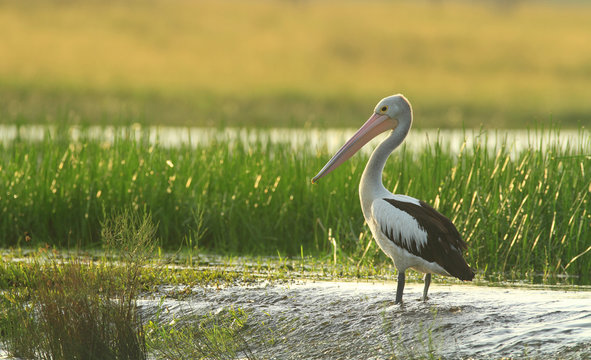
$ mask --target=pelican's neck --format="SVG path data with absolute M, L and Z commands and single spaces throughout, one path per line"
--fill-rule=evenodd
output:
M 362 175 L 359 187 L 359 191 L 362 208 L 365 218 L 369 220 L 371 212 L 371 204 L 376 198 L 388 193 L 387 189 L 383 186 L 382 179 L 382 174 L 387 160 L 389 156 L 404 140 L 410 129 L 412 121 L 412 116 L 410 112 L 407 119 L 400 119 L 399 124 L 374 150 L 368 162 Z

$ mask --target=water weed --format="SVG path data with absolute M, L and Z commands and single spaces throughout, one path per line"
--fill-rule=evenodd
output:
M 382 325 L 387 342 L 390 348 L 388 352 L 390 353 L 387 358 L 391 360 L 406 359 L 418 360 L 419 359 L 439 360 L 443 357 L 437 354 L 444 345 L 450 345 L 444 343 L 443 339 L 434 336 L 437 332 L 437 309 L 431 309 L 432 318 L 426 326 L 422 320 L 420 320 L 418 326 L 411 326 L 398 328 L 394 328 L 393 320 L 388 317 L 386 313 L 383 313 L 383 325 Z
M 162 323 L 159 314 L 154 321 L 149 321 L 146 328 L 148 344 L 152 353 L 160 359 L 233 359 L 240 358 L 257 359 L 249 344 L 256 337 L 259 343 L 263 342 L 264 334 L 262 328 L 247 325 L 248 321 L 248 314 L 243 309 L 227 308 L 215 314 L 199 315 L 183 315 L 174 317 L 166 323 Z

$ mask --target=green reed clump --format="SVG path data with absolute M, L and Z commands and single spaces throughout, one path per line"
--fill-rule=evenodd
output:
M 3 311 L 0 315 L 0 328 L 3 332 L 0 341 L 8 352 L 17 357 L 27 359 L 143 359 L 146 353 L 141 321 L 134 307 L 130 307 L 126 290 L 116 288 L 108 270 L 104 268 L 89 270 L 89 264 L 74 261 L 66 265 L 59 265 L 55 262 L 43 268 L 41 272 L 34 274 L 35 278 L 30 284 L 30 288 L 11 291 L 1 299 Z
M 438 154 L 437 145 L 421 154 L 422 167 L 435 170 L 435 179 L 421 179 L 423 188 L 432 191 L 426 197 L 453 220 L 470 245 L 469 253 L 473 264 L 480 269 L 490 269 L 505 273 L 514 271 L 518 273 L 528 272 L 588 274 L 591 269 L 590 253 L 584 258 L 578 258 L 591 249 L 591 203 L 589 198 L 591 194 L 591 156 L 583 149 L 589 149 L 589 143 L 582 143 L 580 149 L 569 146 L 562 148 L 556 143 L 536 148 L 528 148 L 516 155 L 512 150 L 511 145 L 501 140 L 494 149 L 484 149 L 481 142 L 475 142 L 471 149 L 464 148 L 456 157 L 448 154 Z M 557 137 L 561 136 L 558 131 L 550 135 Z M 543 136 L 539 132 L 529 136 Z M 484 142 L 488 134 L 482 134 Z M 422 171 L 421 176 L 429 175 Z
M 478 269 L 521 274 L 528 273 L 556 273 L 587 274 L 591 271 L 591 254 L 587 253 L 591 248 L 591 179 L 591 156 L 584 151 L 589 148 L 589 137 L 576 148 L 570 145 L 560 147 L 560 142 L 547 143 L 541 142 L 539 149 L 530 147 L 518 153 L 514 152 L 511 144 L 501 139 L 493 149 L 484 148 L 489 134 L 483 132 L 470 148 L 463 146 L 459 154 L 453 154 L 443 149 L 438 141 L 416 154 L 406 154 L 403 150 L 387 168 L 386 187 L 427 201 L 453 221 L 469 244 L 468 254 L 472 265 Z M 548 134 L 531 131 L 530 138 L 544 136 L 554 140 L 560 137 L 559 131 L 552 131 Z
M 137 298 L 141 289 L 140 272 L 154 242 L 154 225 L 148 215 L 141 217 L 126 211 L 107 218 L 104 223 L 103 234 L 111 250 L 117 250 L 122 256 L 121 266 L 108 261 L 95 263 L 77 258 L 63 260 L 55 257 L 35 258 L 34 262 L 25 267 L 3 266 L 4 271 L 12 269 L 11 273 L 2 274 L 14 279 L 7 289 L 0 297 L 0 342 L 11 355 L 26 359 L 145 359 L 147 354 L 143 324 L 137 308 Z
M 157 234 L 164 248 L 175 249 L 187 243 L 201 250 L 218 252 L 297 256 L 303 254 L 330 255 L 333 261 L 346 257 L 369 263 L 383 257 L 373 244 L 360 211 L 357 188 L 368 154 L 358 154 L 316 185 L 310 184 L 310 179 L 332 155 L 324 149 L 313 149 L 311 143 L 295 149 L 289 142 L 271 143 L 267 132 L 248 131 L 249 141 L 228 137 L 201 144 L 166 147 L 149 142 L 148 134 L 128 128 L 109 142 L 93 139 L 82 129 L 80 141 L 73 141 L 68 135 L 47 137 L 39 142 L 19 140 L 0 146 L 0 229 L 3 246 L 25 245 L 26 240 L 62 246 L 99 246 L 101 225 L 107 215 L 126 207 L 151 213 L 158 226 Z M 567 144 L 563 147 L 548 144 L 516 153 L 509 142 L 501 139 L 493 149 L 485 148 L 487 133 L 475 134 L 471 146 L 464 145 L 459 153 L 451 152 L 439 138 L 414 153 L 404 146 L 391 155 L 384 172 L 384 185 L 396 193 L 407 194 L 424 200 L 452 219 L 469 244 L 468 257 L 470 263 L 481 271 L 587 274 L 591 271 L 590 181 L 591 159 L 584 149 L 589 149 L 588 134 L 581 133 L 581 148 Z M 560 140 L 559 131 L 542 132 L 532 131 L 531 135 Z

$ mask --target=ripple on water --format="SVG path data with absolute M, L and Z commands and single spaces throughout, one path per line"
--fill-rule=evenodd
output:
M 435 355 L 450 359 L 472 357 L 518 357 L 524 355 L 535 358 L 561 357 L 566 358 L 583 358 L 591 355 L 591 292 L 571 292 L 547 290 L 508 289 L 459 285 L 433 285 L 430 292 L 430 300 L 425 303 L 419 300 L 422 293 L 422 284 L 408 284 L 404 295 L 405 303 L 402 307 L 393 303 L 395 284 L 344 283 L 334 282 L 308 282 L 295 285 L 258 287 L 231 287 L 219 290 L 196 291 L 191 299 L 183 301 L 165 300 L 164 305 L 171 309 L 170 315 L 205 314 L 213 310 L 231 306 L 242 308 L 250 314 L 249 320 L 254 325 L 264 322 L 281 340 L 254 350 L 266 353 L 266 357 L 286 359 L 319 359 L 344 357 L 350 359 L 383 358 L 393 354 L 402 357 Z M 142 302 L 146 314 L 154 313 L 159 300 Z

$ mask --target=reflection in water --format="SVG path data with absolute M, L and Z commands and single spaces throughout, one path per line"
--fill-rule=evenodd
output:
M 293 359 L 319 359 L 334 358 L 361 359 L 388 358 L 394 355 L 398 358 L 427 357 L 431 355 L 447 359 L 516 357 L 539 358 L 591 358 L 591 291 L 541 290 L 434 284 L 430 300 L 425 303 L 420 301 L 422 284 L 409 284 L 407 302 L 402 306 L 394 305 L 395 283 L 379 283 L 307 282 L 288 286 L 234 287 L 219 289 L 195 288 L 191 299 L 180 301 L 168 299 L 163 302 L 168 317 L 212 313 L 232 306 L 242 308 L 250 314 L 249 323 L 254 326 L 262 325 L 273 330 L 274 342 L 270 344 L 251 339 L 252 351 L 264 358 Z M 143 300 L 140 305 L 148 318 L 159 309 L 159 300 Z

